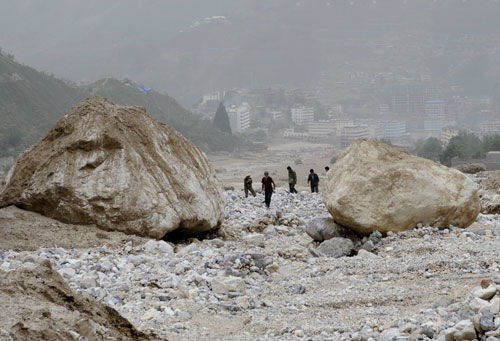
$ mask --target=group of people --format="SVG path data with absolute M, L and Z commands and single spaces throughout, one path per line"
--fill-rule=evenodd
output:
M 265 200 L 266 207 L 270 208 L 271 199 L 276 187 L 275 183 L 268 171 L 265 171 L 261 182 L 262 184 L 262 191 L 264 192 Z M 310 169 L 309 175 L 307 181 L 310 186 L 312 193 L 319 193 L 319 177 L 314 171 L 314 169 Z M 297 183 L 297 175 L 295 171 L 289 166 L 287 167 L 288 175 L 289 190 L 291 194 L 298 193 L 295 187 Z M 245 197 L 248 197 L 249 193 L 255 197 L 256 193 L 253 187 L 253 181 L 250 175 L 247 175 L 244 179 L 244 185 Z M 330 167 L 326 166 L 324 171 L 328 172 Z

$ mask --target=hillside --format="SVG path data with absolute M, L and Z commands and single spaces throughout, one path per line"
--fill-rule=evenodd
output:
M 216 129 L 212 124 L 212 122 L 201 119 L 181 106 L 177 101 L 170 97 L 153 90 L 141 91 L 141 86 L 129 80 L 121 81 L 114 79 L 103 79 L 89 85 L 81 88 L 86 97 L 90 95 L 99 95 L 110 99 L 114 102 L 119 104 L 144 106 L 148 113 L 160 121 L 169 124 L 186 137 L 205 150 L 210 150 L 214 151 L 230 149 L 238 143 L 239 139 L 234 136 L 223 133 Z
M 42 135 L 61 115 L 81 98 L 81 91 L 76 88 L 69 86 L 62 81 L 23 65 L 16 63 L 12 59 L 0 54 L 0 119 L 2 123 L 0 127 L 0 156 L 10 155 L 20 151 Z
M 0 119 L 2 123 L 0 127 L 0 156 L 16 155 L 42 136 L 67 110 L 84 98 L 90 95 L 100 95 L 106 97 L 119 104 L 139 105 L 146 107 L 149 113 L 159 120 L 170 125 L 204 149 L 209 150 L 223 150 L 230 146 L 234 146 L 238 141 L 237 137 L 224 135 L 214 128 L 211 122 L 202 120 L 182 107 L 172 97 L 153 91 L 141 92 L 141 86 L 130 81 L 120 81 L 113 79 L 104 79 L 89 85 L 83 86 L 70 85 L 63 81 L 24 65 L 19 64 L 10 57 L 0 54 Z

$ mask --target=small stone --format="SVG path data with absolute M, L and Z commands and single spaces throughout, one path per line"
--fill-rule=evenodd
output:
M 378 242 L 383 236 L 381 232 L 378 231 L 374 231 L 374 232 L 370 234 L 369 239 L 370 240 L 375 241 L 373 242 Z
M 349 239 L 336 237 L 325 241 L 316 249 L 324 256 L 335 258 L 338 258 L 350 255 L 354 249 L 354 243 Z
M 186 311 L 180 311 L 176 314 L 179 318 L 187 320 L 192 318 L 192 314 Z
M 481 315 L 479 319 L 479 324 L 482 331 L 482 332 L 486 332 L 494 330 L 496 326 L 495 323 L 495 315 L 491 313 L 488 313 Z
M 494 314 L 500 314 L 500 295 L 497 294 L 495 297 L 490 300 L 490 312 Z M 500 321 L 500 318 L 499 319 Z
M 374 242 L 372 240 L 368 240 L 368 241 L 364 243 L 361 247 L 362 249 L 367 251 L 370 252 L 374 250 L 375 248 Z
M 364 249 L 360 249 L 357 254 L 358 257 L 367 258 L 378 258 L 378 256 L 376 254 L 369 252 L 368 251 Z
M 64 268 L 63 268 L 58 272 L 60 273 L 62 277 L 67 278 L 71 278 L 75 276 L 76 275 L 76 271 L 72 268 L 68 267 Z
M 490 307 L 490 303 L 488 301 L 475 297 L 473 297 L 469 304 L 469 307 L 472 311 L 477 312 L 484 312 L 489 311 Z
M 334 222 L 333 218 L 315 218 L 308 223 L 306 227 L 305 232 L 314 240 L 320 242 L 336 237 L 344 237 L 346 234 L 346 230 L 342 227 Z
M 266 268 L 267 271 L 271 273 L 277 272 L 279 270 L 279 266 L 275 263 L 271 263 L 273 264 L 268 265 Z
M 299 337 L 304 337 L 304 331 L 300 329 L 294 331 L 294 336 Z
M 485 288 L 482 286 L 478 286 L 473 289 L 472 295 L 476 297 L 484 300 L 488 300 L 495 296 L 497 289 L 496 285 L 492 283 L 488 283 L 490 284 Z
M 293 284 L 290 288 L 292 292 L 292 293 L 297 294 L 304 294 L 306 292 L 306 288 L 303 285 L 299 284 Z
M 251 245 L 264 248 L 265 246 L 265 237 L 264 235 L 255 233 L 256 234 L 251 234 L 244 236 L 244 240 Z
M 407 333 L 409 334 L 415 330 L 416 328 L 416 326 L 414 324 L 408 323 L 404 325 L 402 325 L 399 329 L 399 331 L 403 333 Z
M 246 289 L 245 281 L 240 278 L 232 276 L 225 278 L 221 278 L 212 280 L 211 285 L 212 291 L 218 294 L 227 294 L 230 292 L 244 293 Z
M 454 331 L 453 335 L 456 341 L 468 340 L 472 340 L 476 339 L 476 332 L 472 321 L 468 320 L 462 320 L 453 327 Z

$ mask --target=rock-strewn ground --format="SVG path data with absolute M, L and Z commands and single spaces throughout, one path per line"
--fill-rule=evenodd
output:
M 373 252 L 361 251 L 353 257 L 332 258 L 316 257 L 311 253 L 317 246 L 305 232 L 305 226 L 310 219 L 326 214 L 321 197 L 315 194 L 303 193 L 293 196 L 278 188 L 270 210 L 263 208 L 262 197 L 244 199 L 240 191 L 227 192 L 226 220 L 218 238 L 174 245 L 161 241 L 112 243 L 108 246 L 64 248 L 44 248 L 33 251 L 14 251 L 4 250 L 0 252 L 0 271 L 9 271 L 48 259 L 74 290 L 85 292 L 114 308 L 141 331 L 155 333 L 170 340 L 361 340 L 376 336 L 380 340 L 391 340 L 395 334 L 405 336 L 422 327 L 435 339 L 449 327 L 474 315 L 468 305 L 470 292 L 483 279 L 500 280 L 500 215 L 480 215 L 476 223 L 464 230 L 454 228 L 439 230 L 427 227 L 375 239 Z

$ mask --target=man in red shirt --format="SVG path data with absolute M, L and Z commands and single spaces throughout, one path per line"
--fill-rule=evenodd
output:
M 264 191 L 265 195 L 265 203 L 267 208 L 269 208 L 270 207 L 271 199 L 273 193 L 275 189 L 275 184 L 273 180 L 269 175 L 269 172 L 265 171 L 267 172 L 264 172 L 264 176 L 262 179 L 262 190 Z

